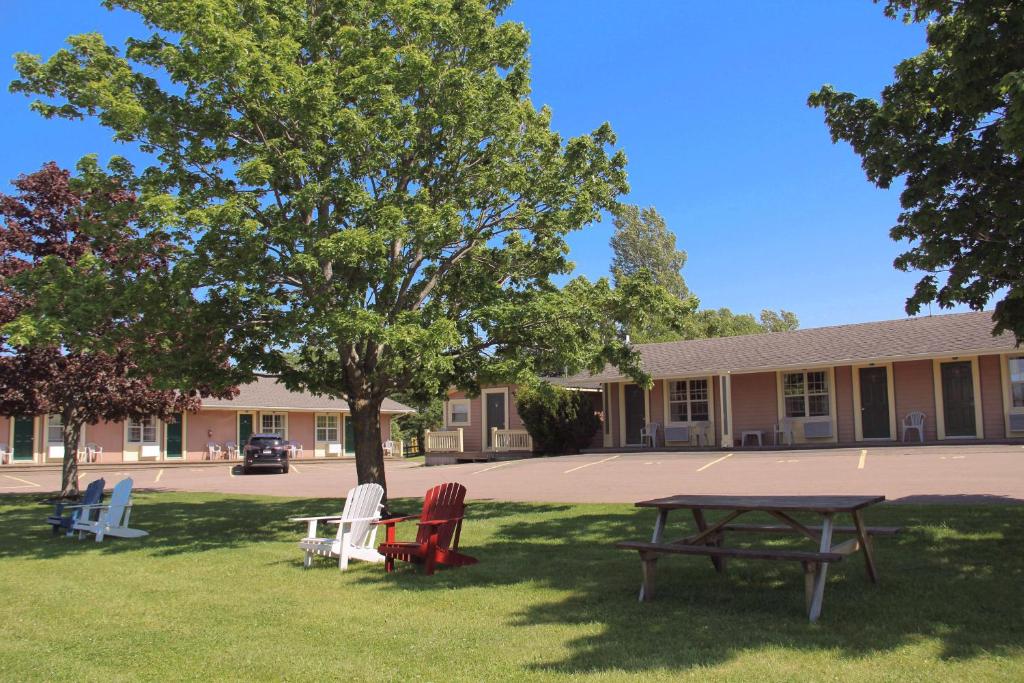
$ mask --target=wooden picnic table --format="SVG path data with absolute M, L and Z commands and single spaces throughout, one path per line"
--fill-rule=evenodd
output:
M 638 502 L 636 507 L 655 508 L 658 512 L 651 542 L 625 541 L 616 544 L 621 548 L 639 551 L 642 563 L 643 582 L 640 591 L 640 601 L 651 600 L 654 595 L 654 577 L 657 559 L 666 554 L 703 555 L 709 556 L 717 572 L 724 572 L 727 558 L 800 561 L 804 569 L 806 605 L 810 621 L 815 622 L 821 614 L 824 590 L 829 564 L 859 551 L 863 555 L 869 579 L 877 585 L 878 575 L 872 550 L 872 536 L 899 534 L 899 527 L 866 527 L 862 517 L 862 510 L 885 500 L 884 496 L 748 496 L 679 495 Z M 794 550 L 771 548 L 731 548 L 722 545 L 726 532 L 757 533 L 798 533 L 817 544 L 817 551 Z M 670 511 L 691 510 L 697 532 L 677 540 L 667 542 L 663 539 Z M 780 521 L 782 525 L 734 524 L 735 518 L 750 512 L 765 513 Z M 812 514 L 820 517 L 820 525 L 803 524 L 793 514 Z M 704 514 L 708 509 L 727 512 L 710 524 Z M 850 515 L 852 526 L 836 526 L 836 515 Z M 833 545 L 833 534 L 853 534 L 854 538 Z

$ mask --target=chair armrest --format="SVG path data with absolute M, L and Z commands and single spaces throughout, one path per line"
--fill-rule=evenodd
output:
M 393 525 L 399 522 L 410 521 L 408 520 L 418 519 L 420 515 L 411 515 L 409 516 L 401 517 L 384 519 L 378 520 L 373 524 L 389 526 L 387 525 Z
M 108 504 L 76 504 L 74 505 L 67 505 L 63 507 L 63 510 L 78 509 L 99 509 L 108 508 L 111 506 Z M 129 505 L 125 507 L 130 507 L 130 503 Z
M 335 520 L 340 519 L 342 515 L 330 515 L 328 516 L 319 516 L 297 517 L 290 517 L 288 521 L 314 521 Z
M 419 526 L 437 526 L 448 523 L 454 523 L 462 520 L 464 518 L 461 516 L 455 518 L 436 520 L 430 520 L 419 523 Z
M 356 522 L 375 522 L 380 519 L 377 517 L 366 517 L 362 518 L 344 518 L 346 519 L 339 518 L 327 519 L 328 523 L 337 524 L 348 524 Z

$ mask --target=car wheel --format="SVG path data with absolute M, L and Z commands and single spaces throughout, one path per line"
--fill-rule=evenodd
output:
M 281 469 L 281 473 L 284 474 L 288 474 L 289 470 L 289 465 L 285 464 Z
M 242 469 L 242 473 L 243 475 L 247 475 L 251 474 L 251 470 L 248 466 L 243 466 Z

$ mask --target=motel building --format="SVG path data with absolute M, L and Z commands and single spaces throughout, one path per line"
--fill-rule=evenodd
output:
M 135 421 L 104 423 L 84 426 L 79 453 L 88 447 L 96 456 L 89 462 L 112 463 L 204 461 L 213 457 L 226 458 L 232 445 L 244 444 L 251 433 L 275 433 L 296 445 L 298 458 L 341 458 L 354 456 L 354 437 L 347 402 L 302 392 L 291 392 L 273 378 L 259 377 L 256 381 L 240 387 L 240 393 L 232 400 L 204 399 L 198 413 L 183 413 L 178 420 L 165 422 L 151 418 Z M 0 447 L 8 464 L 54 464 L 63 460 L 64 450 L 59 416 L 0 416 Z M 394 401 L 386 400 L 381 411 L 382 442 L 390 439 L 392 418 L 415 411 Z
M 725 448 L 787 446 L 844 446 L 893 443 L 1024 442 L 1024 348 L 1017 349 L 1012 334 L 992 336 L 991 312 L 972 312 L 754 335 L 637 345 L 644 368 L 655 381 L 647 390 L 610 365 L 600 374 L 560 378 L 554 382 L 592 392 L 604 423 L 592 446 L 611 449 L 652 446 L 667 448 Z M 515 385 L 486 386 L 477 398 L 451 391 L 445 406 L 445 428 L 428 439 L 428 449 L 440 456 L 446 450 L 487 456 L 502 452 L 524 429 L 515 408 Z

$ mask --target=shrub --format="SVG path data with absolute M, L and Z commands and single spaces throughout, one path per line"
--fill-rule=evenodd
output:
M 591 398 L 584 393 L 570 390 L 547 383 L 539 383 L 535 385 L 520 387 L 516 398 L 517 410 L 533 441 L 534 452 L 545 454 L 557 454 L 578 453 L 580 449 L 589 445 L 593 436 L 600 427 L 600 421 L 594 410 Z

